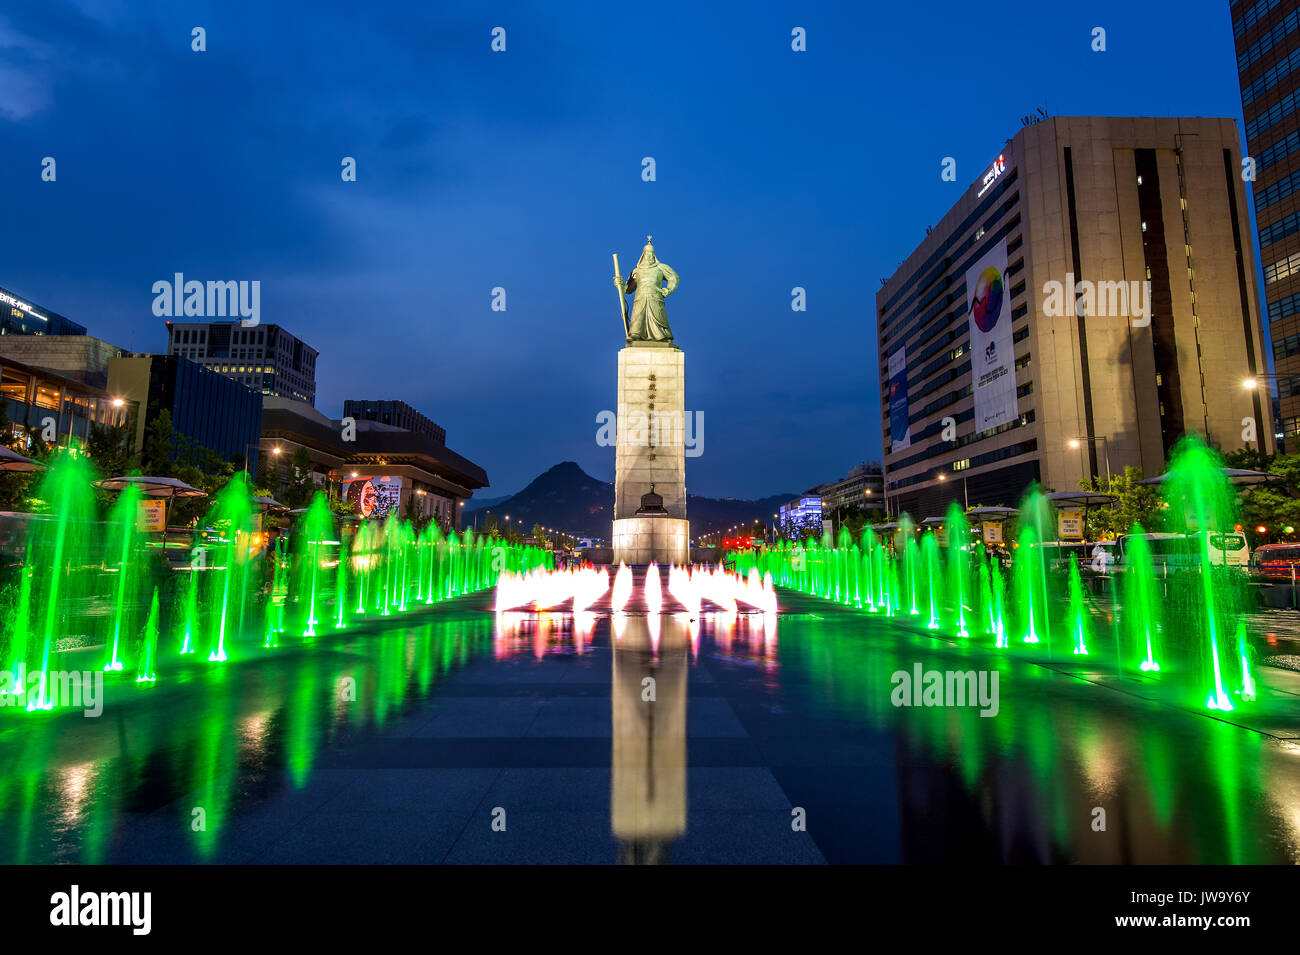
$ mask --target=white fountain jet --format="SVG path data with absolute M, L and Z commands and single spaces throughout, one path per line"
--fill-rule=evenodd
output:
M 652 561 L 647 570 L 646 578 L 644 586 L 644 595 L 647 608 L 652 615 L 661 613 L 663 604 L 662 585 L 658 564 Z
M 624 610 L 631 596 L 633 588 L 632 572 L 625 563 L 620 563 L 614 579 L 611 597 L 611 610 L 616 613 Z

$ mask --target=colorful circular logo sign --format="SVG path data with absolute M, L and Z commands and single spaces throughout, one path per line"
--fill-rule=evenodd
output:
M 997 322 L 1001 311 L 1003 295 L 1003 284 L 999 270 L 994 267 L 989 267 L 982 271 L 976 281 L 972 310 L 977 327 L 983 332 L 988 333 Z

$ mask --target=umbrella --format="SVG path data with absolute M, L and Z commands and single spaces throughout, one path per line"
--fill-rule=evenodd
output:
M 177 479 L 168 477 L 130 475 L 103 479 L 97 482 L 96 486 L 106 490 L 119 491 L 132 484 L 138 486 L 145 496 L 165 498 L 169 500 L 176 498 L 206 497 L 206 493 Z
M 263 511 L 286 511 L 290 509 L 287 506 L 277 501 L 273 497 L 258 496 L 253 498 L 254 503 Z
M 1253 486 L 1283 483 L 1285 479 L 1281 476 L 1255 470 L 1228 468 L 1221 468 L 1220 472 L 1230 483 L 1236 486 Z M 1159 485 L 1165 483 L 1170 477 L 1170 473 L 1166 473 L 1136 482 L 1142 485 Z
M 967 516 L 995 518 L 1012 516 L 1019 513 L 1018 509 L 1009 507 L 997 506 L 982 506 L 970 509 L 966 512 Z
M 34 472 L 47 470 L 47 466 L 30 458 L 20 455 L 6 447 L 0 446 L 0 471 L 13 472 Z
M 1046 494 L 1047 499 L 1058 505 L 1087 507 L 1091 505 L 1098 505 L 1112 503 L 1117 499 L 1119 495 L 1098 492 L 1079 491 L 1075 492 L 1063 491 Z
M 920 522 L 920 526 L 930 527 L 939 526 L 945 523 L 946 518 L 940 517 L 928 517 Z

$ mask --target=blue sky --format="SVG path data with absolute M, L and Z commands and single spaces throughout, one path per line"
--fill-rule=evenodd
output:
M 547 466 L 570 458 L 601 479 L 612 479 L 612 451 L 596 446 L 596 413 L 614 405 L 616 352 L 623 342 L 609 254 L 633 263 L 647 233 L 683 281 L 668 303 L 673 332 L 687 354 L 687 409 L 704 411 L 704 454 L 688 462 L 688 489 L 705 495 L 747 497 L 804 489 L 881 455 L 874 325 L 874 292 L 1037 106 L 1053 114 L 1241 116 L 1228 2 L 819 4 L 753 2 L 717 10 L 699 3 L 313 3 L 11 0 L 0 11 L 0 172 L 6 216 L 0 235 L 0 284 L 87 325 L 90 333 L 137 351 L 163 351 L 166 334 L 151 310 L 151 284 L 180 270 L 189 278 L 261 280 L 262 321 L 279 323 L 319 349 L 317 408 L 338 417 L 344 397 L 402 398 L 445 426 L 449 445 L 487 468 L 494 496 L 517 490 Z M 958 183 L 940 181 L 942 157 L 957 158 Z M 358 181 L 341 182 L 341 157 L 357 158 Z M 42 157 L 57 159 L 57 182 L 40 181 Z M 206 28 L 207 52 L 190 51 L 192 27 Z M 790 310 L 792 287 L 807 289 L 807 312 Z M 807 29 L 807 52 L 791 51 L 792 28 Z M 1095 26 L 1107 30 L 1107 52 L 1089 49 Z M 491 31 L 506 28 L 506 52 L 491 52 Z M 657 181 L 641 181 L 644 156 L 655 157 Z M 506 288 L 506 311 L 490 309 L 495 286 Z

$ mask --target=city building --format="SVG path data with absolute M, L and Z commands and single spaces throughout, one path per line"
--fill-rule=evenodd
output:
M 106 341 L 87 335 L 8 334 L 0 336 L 0 356 L 17 361 L 71 378 L 100 389 L 107 388 L 109 363 L 112 359 L 127 356 L 129 352 Z
M 1274 448 L 1271 407 L 1259 389 L 1245 386 L 1266 370 L 1237 126 L 1231 119 L 1052 117 L 1027 126 L 1008 142 L 876 295 L 885 490 L 889 514 L 941 515 L 950 500 L 1014 506 L 1031 481 L 1053 490 L 1075 490 L 1084 478 L 1119 474 L 1130 464 L 1150 476 L 1161 472 L 1178 437 L 1192 431 L 1222 449 Z
M 792 536 L 806 530 L 820 531 L 822 527 L 823 511 L 823 503 L 821 497 L 811 494 L 806 494 L 779 507 L 779 530 L 783 535 Z
M 47 444 L 63 444 L 70 435 L 83 441 L 89 437 L 92 425 L 117 426 L 125 422 L 131 410 L 126 400 L 103 389 L 74 378 L 5 357 L 0 357 L 0 392 L 12 435 L 26 436 L 29 428 L 52 438 Z
M 49 335 L 68 336 L 85 335 L 85 327 L 52 311 L 35 305 L 6 289 L 0 287 L 0 335 Z
M 327 491 L 330 473 L 348 461 L 352 449 L 341 440 L 340 424 L 307 403 L 277 396 L 264 396 L 262 400 L 262 423 L 258 446 L 259 468 L 263 483 L 271 487 L 282 486 L 290 481 L 296 461 L 305 460 L 313 485 Z
M 314 405 L 316 391 L 315 370 L 318 351 L 276 324 L 261 324 L 246 326 L 234 321 L 210 322 L 180 322 L 168 321 L 168 355 L 178 355 L 232 379 L 260 394 L 284 397 Z
M 819 486 L 810 492 L 821 498 L 823 511 L 832 511 L 852 505 L 867 508 L 884 508 L 883 493 L 883 470 L 880 462 L 862 462 L 851 469 L 845 477 Z
M 241 466 L 247 461 L 251 474 L 256 475 L 255 451 L 259 442 L 262 414 L 262 396 L 243 385 L 209 368 L 175 354 L 169 355 L 138 355 L 111 359 L 108 372 L 108 392 L 134 404 L 140 410 L 136 416 L 132 447 L 142 449 L 147 426 L 163 411 L 170 412 L 173 432 Z
M 334 471 L 331 477 L 339 486 L 343 497 L 357 502 L 363 517 L 378 518 L 396 508 L 402 514 L 414 498 L 413 512 L 436 519 L 441 526 L 459 529 L 462 507 L 476 489 L 488 486 L 488 477 L 481 467 L 449 449 L 429 435 L 376 422 L 356 421 L 356 439 L 347 463 Z
M 1248 155 L 1253 169 L 1253 192 L 1264 285 L 1264 311 L 1268 320 L 1279 409 L 1278 433 L 1293 440 L 1300 432 L 1300 109 L 1300 0 L 1236 0 L 1231 9 Z M 1268 379 L 1260 375 L 1261 391 Z
M 489 482 L 485 470 L 447 448 L 445 442 L 428 433 L 364 419 L 355 420 L 354 440 L 344 440 L 343 421 L 330 419 L 304 402 L 268 397 L 264 401 L 258 457 L 268 470 L 265 481 L 273 487 L 286 483 L 303 448 L 313 482 L 322 489 L 353 501 L 364 518 L 378 520 L 395 510 L 404 517 L 413 499 L 412 513 L 435 519 L 443 526 L 459 529 L 464 502 Z
M 395 400 L 352 400 L 344 400 L 343 417 L 376 422 L 427 435 L 439 443 L 445 443 L 446 434 L 444 429 L 403 401 Z

